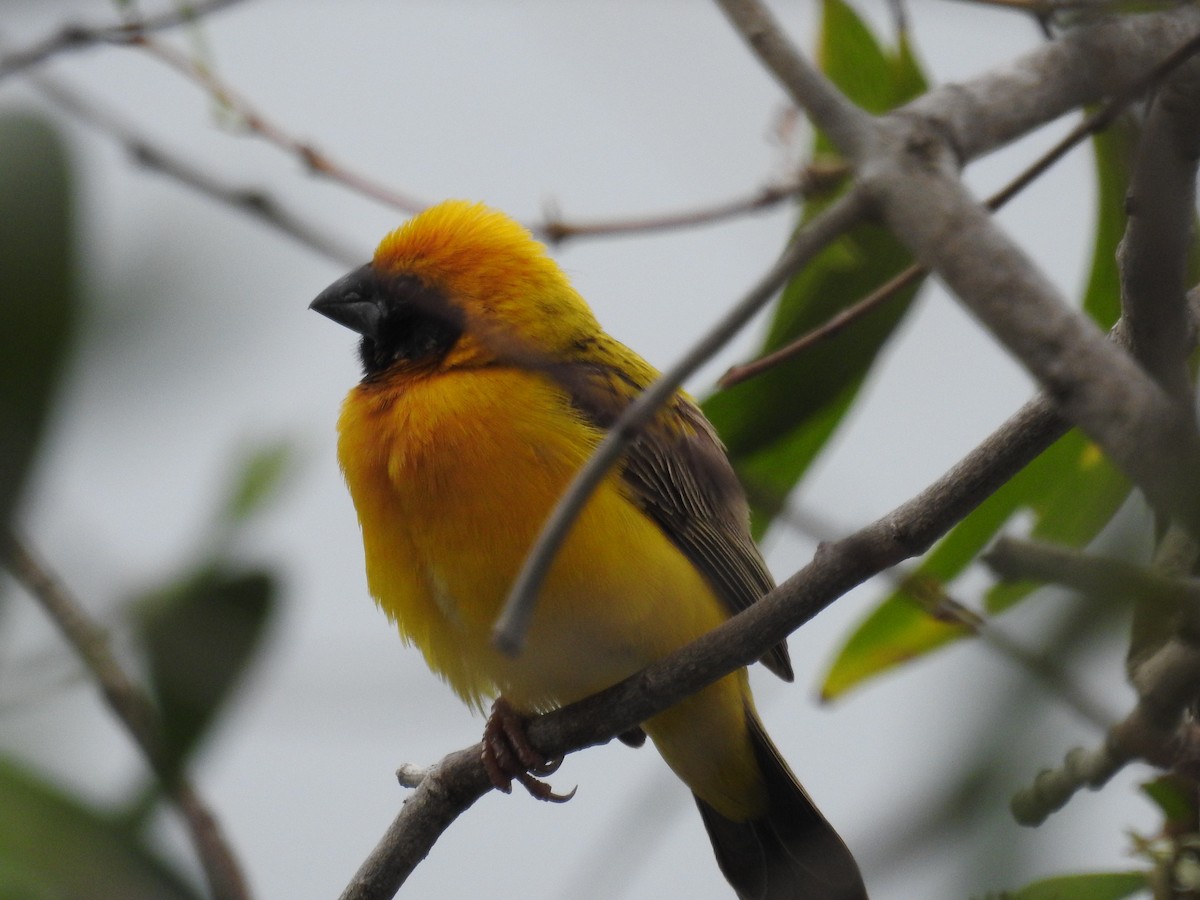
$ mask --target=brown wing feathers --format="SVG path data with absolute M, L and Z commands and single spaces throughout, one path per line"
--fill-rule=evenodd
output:
M 746 608 L 774 587 L 774 582 L 750 536 L 747 506 L 742 489 L 710 424 L 697 407 L 683 396 L 678 396 L 633 441 L 622 462 L 621 473 L 634 501 L 693 563 L 733 615 Z M 549 372 L 568 392 L 576 409 L 599 428 L 607 429 L 645 385 L 632 384 L 622 373 L 593 364 L 557 365 Z M 786 681 L 793 677 L 785 643 L 777 644 L 762 659 L 763 664 Z

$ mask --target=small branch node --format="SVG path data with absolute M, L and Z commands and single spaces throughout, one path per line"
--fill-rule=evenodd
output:
M 405 788 L 414 789 L 421 785 L 430 773 L 431 767 L 410 763 L 402 763 L 397 769 L 395 774 L 400 785 Z

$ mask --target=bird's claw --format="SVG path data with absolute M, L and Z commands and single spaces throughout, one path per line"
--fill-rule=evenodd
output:
M 535 775 L 545 776 L 553 774 L 562 764 L 562 757 L 548 760 L 531 745 L 525 733 L 525 720 L 504 698 L 498 698 L 494 703 L 484 730 L 482 745 L 482 761 L 493 786 L 506 793 L 511 793 L 513 780 L 518 781 L 531 796 L 544 801 L 560 803 L 568 801 L 575 795 L 577 788 L 566 794 L 556 793 L 547 782 L 539 780 Z

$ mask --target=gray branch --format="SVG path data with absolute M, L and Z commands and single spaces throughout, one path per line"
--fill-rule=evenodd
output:
M 962 164 L 997 149 L 1074 110 L 1120 93 L 1142 81 L 1161 61 L 1200 32 L 1200 7 L 1189 3 L 1169 11 L 1138 16 L 1115 16 L 1069 33 L 1013 60 L 1006 65 L 965 82 L 936 87 L 898 110 L 895 115 L 927 120 L 954 150 Z
M 856 585 L 900 561 L 923 552 L 1068 429 L 1070 417 L 1103 434 L 1107 449 L 1149 484 L 1156 500 L 1165 501 L 1163 483 L 1130 462 L 1137 438 L 1147 435 L 1174 447 L 1171 474 L 1200 458 L 1200 448 L 1190 421 L 1130 357 L 1106 344 L 1094 326 L 1072 313 L 1043 278 L 1001 233 L 957 182 L 955 165 L 1011 140 L 1073 108 L 1143 83 L 1166 55 L 1200 32 L 1200 10 L 1189 8 L 1148 16 L 1121 18 L 1077 32 L 1027 55 L 1002 71 L 934 91 L 894 115 L 873 122 L 854 110 L 792 49 L 764 9 L 755 3 L 720 0 L 723 8 L 768 65 L 777 62 L 791 93 L 860 166 L 859 174 L 898 233 L 972 300 L 971 306 L 1019 352 L 1028 355 L 1050 391 L 1029 404 L 937 482 L 888 515 L 847 538 L 822 547 L 810 563 L 751 608 L 685 648 L 602 693 L 532 721 L 528 730 L 531 741 L 549 758 L 609 740 L 757 657 Z M 475 746 L 444 759 L 428 773 L 344 895 L 344 900 L 391 897 L 453 819 L 490 787 Z M 1117 374 L 1116 404 L 1098 388 L 1090 381 L 1100 370 Z M 1005 308 L 1032 295 L 1034 313 L 1015 318 Z M 1184 504 L 1193 524 L 1200 521 L 1193 502 Z M 1086 365 L 1071 358 L 1079 349 Z M 972 252 L 987 262 L 971 263 Z
M 925 265 L 938 274 L 956 296 L 1040 382 L 1066 417 L 1084 430 L 1145 493 L 1154 507 L 1181 520 L 1194 535 L 1200 535 L 1200 440 L 1190 408 L 1168 396 L 1132 358 L 1107 342 L 1093 321 L 1069 307 L 1048 280 L 963 186 L 957 171 L 960 160 L 970 156 L 956 140 L 948 140 L 943 121 L 932 109 L 913 106 L 879 119 L 866 146 L 854 128 L 842 150 L 855 161 L 860 185 L 866 188 L 887 225 Z M 763 63 L 795 98 L 816 97 L 834 125 L 842 126 L 839 107 L 823 96 L 824 82 L 815 82 L 799 50 L 778 48 L 786 41 L 758 0 L 719 0 L 724 7 L 742 11 L 733 19 Z M 1104 57 L 1116 25 L 1108 22 L 1080 29 L 1057 45 L 1093 62 Z M 1200 19 L 1191 16 L 1182 24 L 1161 13 L 1156 22 L 1175 25 L 1171 38 L 1158 45 L 1156 57 L 1134 75 L 1139 81 L 1200 30 Z M 993 79 L 988 110 L 1007 110 L 1010 105 L 994 92 L 1012 86 L 1011 80 Z M 1063 59 L 1058 54 L 1026 55 L 1024 62 L 1035 71 Z M 1047 103 L 1036 85 L 1022 81 L 1021 104 Z M 767 28 L 778 33 L 772 42 L 764 42 L 757 34 Z M 1152 19 L 1130 17 L 1130 23 Z
M 1200 60 L 1192 59 L 1171 76 L 1157 91 L 1141 133 L 1127 200 L 1129 222 L 1120 250 L 1123 310 L 1130 329 L 1133 354 L 1167 392 L 1182 402 L 1190 403 L 1192 391 L 1186 360 L 1191 345 L 1185 300 L 1187 266 L 1195 211 L 1196 161 L 1200 153 Z
M 208 0 L 198 3 L 182 3 L 157 15 L 101 26 L 74 24 L 64 25 L 55 32 L 23 48 L 0 55 L 0 78 L 26 70 L 69 52 L 102 45 L 127 44 L 141 35 L 195 22 L 204 17 L 233 6 L 243 0 Z

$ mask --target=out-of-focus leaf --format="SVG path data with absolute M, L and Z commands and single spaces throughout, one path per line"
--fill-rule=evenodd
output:
M 1149 883 L 1146 873 L 1136 871 L 1070 875 L 1053 877 L 1030 884 L 1016 891 L 1002 894 L 1003 900 L 1121 900 L 1149 890 Z
M 717 428 L 750 495 L 756 531 L 762 532 L 838 425 L 855 397 L 876 356 L 907 310 L 915 291 L 913 287 L 806 353 L 751 380 L 712 395 L 704 403 L 704 411 Z M 833 243 L 785 287 L 760 352 L 775 351 L 822 324 L 905 268 L 912 261 L 905 248 L 883 228 L 866 223 Z M 850 7 L 841 0 L 825 0 L 818 58 L 823 70 L 856 103 L 871 112 L 881 112 L 902 103 L 924 89 L 925 81 L 910 48 L 903 41 L 896 51 L 885 51 Z M 804 223 L 820 212 L 828 201 L 807 202 L 800 220 Z M 823 135 L 816 136 L 815 154 L 833 152 Z
M 290 470 L 294 457 L 292 444 L 282 440 L 264 444 L 255 448 L 241 461 L 222 516 L 223 520 L 231 524 L 241 524 L 259 512 L 278 495 Z
M 41 118 L 25 113 L 0 114 L 0 527 L 10 519 L 41 434 L 65 357 L 78 305 L 74 283 L 74 253 L 71 216 L 71 180 L 66 152 L 57 133 Z
M 918 583 L 924 592 L 943 592 L 1016 513 L 1033 513 L 1032 537 L 1074 547 L 1082 546 L 1095 537 L 1128 496 L 1130 485 L 1095 445 L 1077 431 L 1069 432 L 969 515 L 934 548 L 909 580 L 872 611 L 842 646 L 822 686 L 822 697 L 831 700 L 870 678 L 971 633 L 962 626 L 933 618 L 927 611 L 929 605 L 908 586 Z M 1092 139 L 1098 185 L 1098 215 L 1090 274 L 1083 307 L 1102 327 L 1111 327 L 1119 314 L 1119 289 L 1116 250 L 1126 225 L 1125 194 L 1136 137 L 1132 124 L 1121 122 Z M 984 602 L 989 612 L 1001 612 L 1026 596 L 1036 585 L 1021 583 L 997 583 L 988 592 Z
M 147 656 L 148 674 L 162 717 L 163 750 L 169 776 L 177 774 L 199 743 L 255 655 L 274 609 L 277 590 L 273 576 L 263 570 L 237 574 L 212 566 L 135 604 L 135 626 Z
M 1193 782 L 1189 784 L 1189 780 L 1177 775 L 1167 774 L 1141 785 L 1141 789 L 1163 812 L 1169 826 L 1177 826 L 1182 830 L 1192 831 L 1198 814 Z
M 198 900 L 199 895 L 178 874 L 109 817 L 90 808 L 9 761 L 0 758 L 0 897 L 27 900 L 55 900 L 86 897 L 90 900 Z

